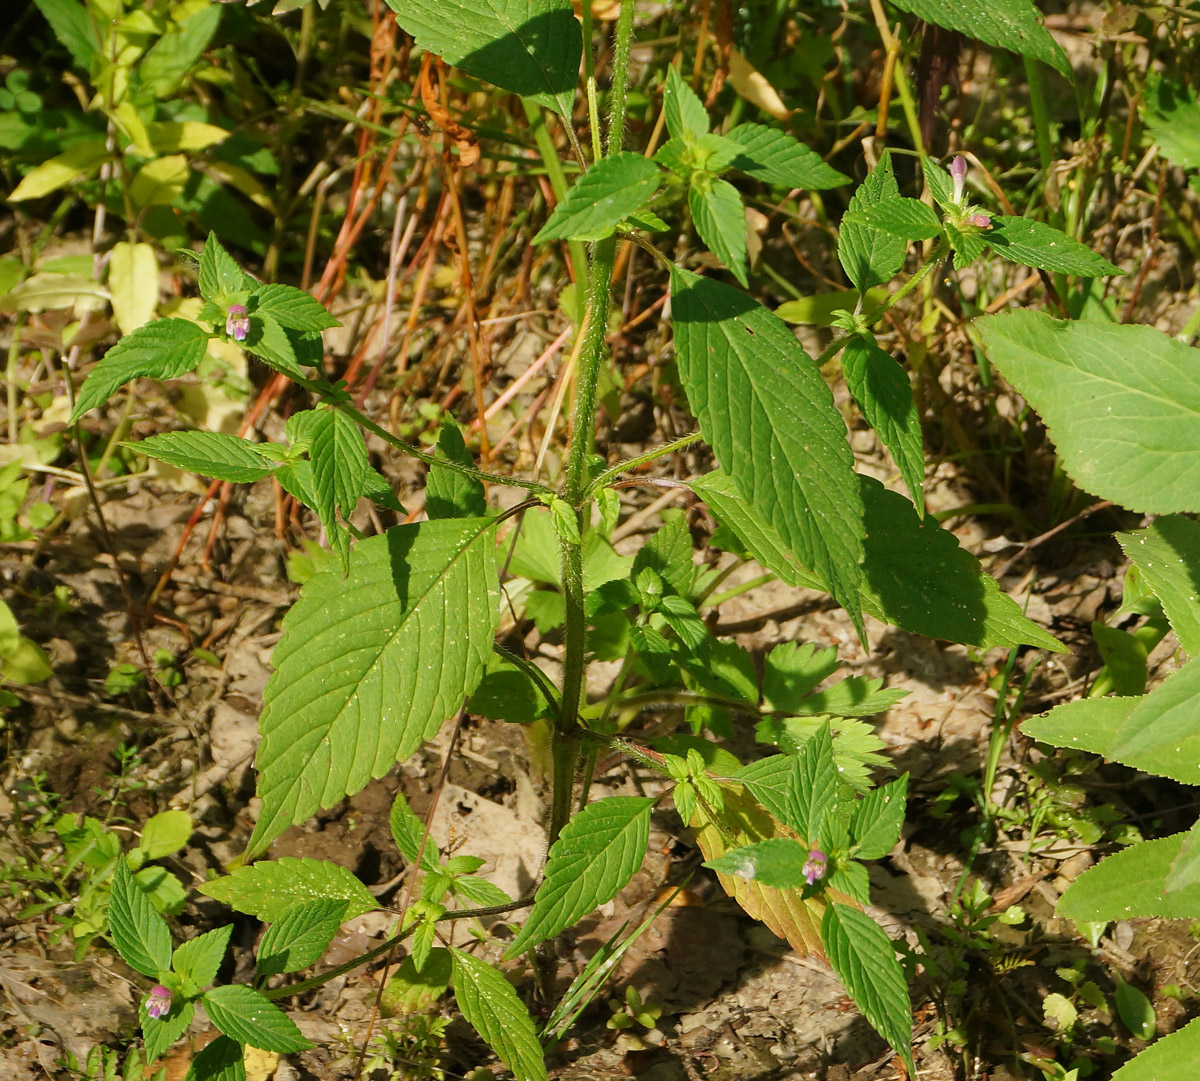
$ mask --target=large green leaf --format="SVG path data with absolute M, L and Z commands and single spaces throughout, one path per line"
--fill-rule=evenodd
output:
M 758 123 L 743 123 L 730 130 L 725 137 L 743 148 L 732 163 L 732 167 L 754 178 L 770 184 L 812 190 L 828 189 L 847 183 L 849 178 L 824 162 L 821 156 L 788 133 Z
M 1179 516 L 1166 516 L 1158 519 L 1145 529 L 1129 534 L 1117 533 L 1117 539 L 1129 559 L 1135 564 L 1158 599 L 1181 644 L 1191 657 L 1200 656 L 1200 524 L 1193 519 Z
M 1200 884 L 1200 819 L 1187 834 L 1165 880 L 1164 886 L 1166 893 L 1174 893 Z
M 401 27 L 415 38 L 417 45 L 443 57 L 448 62 L 478 78 L 558 111 L 569 124 L 582 55 L 582 34 L 570 0 L 387 0 Z
M 124 961 L 143 975 L 158 979 L 161 974 L 170 970 L 172 953 L 170 933 L 164 920 L 154 909 L 147 895 L 135 881 L 125 859 L 118 858 L 109 907 L 109 927 L 113 942 Z
M 906 241 L 932 239 L 941 233 L 942 227 L 936 212 L 926 204 L 911 198 L 896 196 L 869 205 L 850 209 L 843 219 L 843 225 L 861 226 L 878 230 Z
M 849 279 L 861 294 L 875 286 L 888 284 L 904 263 L 908 247 L 905 240 L 877 227 L 854 219 L 868 208 L 899 197 L 899 190 L 892 168 L 890 154 L 885 151 L 872 171 L 854 193 L 838 233 L 838 257 Z
M 925 512 L 923 495 L 924 459 L 920 421 L 908 375 L 902 367 L 871 338 L 855 335 L 842 353 L 842 367 L 847 386 L 862 410 L 865 417 L 891 454 L 922 518 Z
M 211 1041 L 192 1058 L 184 1081 L 246 1081 L 244 1050 L 241 1044 L 227 1036 L 222 1035 Z
M 656 191 L 663 175 L 660 169 L 651 161 L 636 153 L 624 152 L 598 160 L 575 182 L 534 239 L 535 243 L 565 239 L 595 241 L 611 235 L 619 223 L 642 208 Z
M 76 65 L 84 71 L 89 71 L 93 62 L 101 57 L 100 42 L 95 24 L 84 5 L 74 0 L 35 0 L 36 5 L 51 26 L 57 38 L 69 52 Z
M 1195 1075 L 1195 1063 L 1200 1060 L 1200 1018 L 1191 1021 L 1178 1031 L 1164 1036 L 1119 1069 L 1112 1076 L 1112 1081 L 1192 1081 Z
M 766 886 L 777 889 L 802 889 L 807 885 L 805 871 L 809 861 L 809 847 L 791 838 L 779 837 L 765 840 L 731 850 L 719 857 L 705 862 L 704 866 L 728 876 L 738 876 L 754 880 Z
M 1022 733 L 1030 738 L 1057 746 L 1068 747 L 1104 755 L 1112 745 L 1118 733 L 1140 700 L 1136 697 L 1105 697 L 1071 701 L 1058 706 L 1047 713 L 1024 721 L 1021 726 Z
M 746 257 L 747 253 L 745 213 L 740 195 L 730 183 L 719 178 L 706 177 L 691 183 L 688 192 L 688 201 L 697 233 L 704 243 L 734 275 L 743 286 L 747 286 Z
M 1065 646 L 1022 614 L 1020 608 L 981 568 L 977 559 L 959 545 L 957 539 L 928 515 L 922 523 L 910 501 L 870 478 L 859 476 L 867 530 L 864 560 L 866 575 L 860 594 L 861 609 L 878 619 L 914 633 L 987 648 L 1029 644 L 1056 652 L 1065 652 Z M 820 578 L 798 562 L 770 523 L 736 491 L 730 479 L 718 470 L 690 482 L 691 487 L 742 540 L 754 557 L 792 586 L 824 590 Z
M 907 1068 L 909 1077 L 916 1077 L 911 1048 L 912 1024 L 907 985 L 892 943 L 881 927 L 861 910 L 838 904 L 829 904 L 821 924 L 821 937 L 831 965 L 864 1016 L 897 1053 Z
M 1077 920 L 1106 921 L 1154 917 L 1163 918 L 1200 918 L 1200 883 L 1169 893 L 1165 891 L 1164 884 L 1188 834 L 1181 833 L 1167 838 L 1134 844 L 1108 857 L 1079 876 L 1060 898 L 1055 912 L 1058 916 Z
M 648 840 L 650 812 L 655 802 L 653 797 L 609 797 L 589 804 L 569 821 L 550 850 L 542 883 L 539 887 L 528 920 L 506 951 L 506 957 L 511 957 L 558 933 L 615 896 L 628 882 L 641 865 Z
M 393 527 L 386 534 L 361 541 L 352 553 L 346 578 L 337 567 L 310 579 L 283 622 L 284 634 L 273 655 L 274 673 L 265 690 L 257 762 L 262 810 L 248 849 L 258 854 L 283 830 L 360 789 L 411 754 L 460 708 L 483 674 L 498 619 L 498 588 L 490 519 L 452 519 Z
M 265 455 L 250 441 L 222 433 L 200 430 L 184 432 L 167 432 L 127 445 L 150 457 L 201 475 L 235 483 L 250 483 L 271 475 L 279 464 Z
M 544 1060 L 533 1021 L 511 984 L 498 970 L 484 961 L 458 949 L 452 949 L 454 992 L 456 1002 L 464 1017 L 482 1038 L 497 1054 L 518 1081 L 545 1081 L 547 1076 Z
M 1071 68 L 1065 53 L 1041 24 L 1038 10 L 1031 0 L 989 0 L 985 3 L 968 4 L 953 0 L 894 0 L 895 6 L 937 26 L 959 31 L 967 36 L 1049 64 L 1070 78 Z
M 177 378 L 195 369 L 204 358 L 210 336 L 203 328 L 187 320 L 166 317 L 144 325 L 124 337 L 104 355 L 80 388 L 71 418 L 72 424 L 93 408 L 105 403 L 122 385 L 137 377 L 164 379 Z
M 907 784 L 909 775 L 906 773 L 881 788 L 874 789 L 856 804 L 850 824 L 850 830 L 854 845 L 852 852 L 855 857 L 861 859 L 881 859 L 892 849 L 898 840 L 906 809 Z
M 274 974 L 298 971 L 318 961 L 329 945 L 346 915 L 347 902 L 340 899 L 325 898 L 294 905 L 264 933 L 257 949 L 257 976 L 261 979 Z
M 262 994 L 244 984 L 233 984 L 215 988 L 205 993 L 201 1001 L 210 1020 L 224 1034 L 241 1043 L 266 1051 L 272 1051 L 284 1054 L 311 1048 L 313 1044 L 302 1035 L 293 1021 Z
M 1120 269 L 1086 246 L 1067 234 L 1043 223 L 1028 218 L 1012 216 L 1000 216 L 992 219 L 992 228 L 983 235 L 996 254 L 1015 262 L 1050 271 L 1093 277 L 1123 273 Z
M 791 331 L 778 318 L 738 290 L 678 268 L 672 268 L 672 294 L 677 362 L 690 405 L 723 470 L 730 475 L 738 493 L 768 521 L 795 557 L 819 576 L 863 634 L 859 606 L 863 536 L 862 506 L 845 428 L 826 383 Z
M 1139 512 L 1164 513 L 1200 510 L 1200 351 L 1148 326 L 1059 321 L 1036 311 L 1021 310 L 982 318 L 977 323 L 989 359 L 1040 414 L 1054 440 L 1066 471 L 1085 490 Z
M 379 903 L 350 870 L 339 865 L 310 858 L 284 857 L 275 861 L 262 861 L 235 869 L 231 874 L 198 885 L 199 892 L 268 923 L 278 921 L 295 905 L 322 899 L 335 899 L 346 903 L 345 919 L 351 919 L 377 908 Z
M 1200 103 L 1195 92 L 1172 84 L 1164 79 L 1149 88 L 1143 115 L 1150 136 L 1158 145 L 1161 155 L 1175 165 L 1194 170 L 1200 169 Z
M 252 311 L 270 315 L 282 328 L 303 332 L 317 332 L 341 325 L 319 301 L 308 293 L 295 287 L 276 283 L 259 285 L 253 293 Z
M 1170 777 L 1185 784 L 1200 785 L 1200 710 L 1196 707 L 1200 698 L 1200 659 L 1194 659 L 1172 674 L 1148 694 L 1138 699 L 1110 745 L 1104 753 L 1108 757 L 1141 770 Z

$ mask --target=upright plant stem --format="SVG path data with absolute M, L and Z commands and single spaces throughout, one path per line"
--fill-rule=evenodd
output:
M 585 336 L 579 357 L 570 440 L 562 496 L 577 510 L 581 537 L 587 525 L 588 465 L 593 452 L 598 376 L 603 359 L 611 298 L 611 288 L 617 241 L 612 237 L 598 241 L 592 247 Z M 563 537 L 560 548 L 565 607 L 562 709 L 553 740 L 554 783 L 548 841 L 553 845 L 570 815 L 575 768 L 578 758 L 579 709 L 584 687 L 586 631 L 582 541 Z M 611 103 L 605 152 L 610 156 L 620 151 L 626 111 L 626 83 L 633 26 L 634 4 L 622 4 L 616 30 Z

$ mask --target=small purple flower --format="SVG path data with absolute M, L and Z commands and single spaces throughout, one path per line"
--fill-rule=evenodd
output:
M 974 213 L 967 219 L 969 224 L 977 228 L 984 229 L 988 229 L 992 227 L 992 221 L 989 215 L 982 213 Z
M 968 164 L 964 156 L 958 155 L 953 160 L 949 169 L 953 184 L 953 198 L 956 203 L 962 203 L 965 181 L 968 170 Z
M 802 869 L 806 882 L 811 886 L 818 880 L 823 879 L 826 873 L 827 865 L 827 857 L 825 853 L 818 849 L 809 850 L 808 858 Z
M 148 1017 L 158 1020 L 164 1017 L 169 1013 L 172 1001 L 172 991 L 161 985 L 155 985 L 151 990 L 145 1004 Z
M 240 304 L 230 304 L 227 310 L 226 333 L 236 341 L 245 341 L 250 329 L 250 323 L 246 307 Z

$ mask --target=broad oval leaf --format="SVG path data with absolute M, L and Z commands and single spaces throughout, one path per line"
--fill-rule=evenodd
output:
M 819 372 L 785 324 L 737 289 L 672 267 L 672 294 L 677 362 L 688 399 L 707 441 L 740 495 L 769 522 L 797 559 L 817 574 L 863 633 L 859 601 L 864 530 L 861 499 L 843 421 Z
M 126 445 L 149 457 L 201 475 L 235 483 L 250 483 L 271 475 L 280 464 L 267 459 L 250 441 L 222 433 L 198 430 L 186 432 L 168 432 Z
M 619 223 L 642 208 L 656 191 L 663 174 L 653 162 L 636 153 L 622 152 L 596 161 L 572 186 L 534 239 L 536 244 L 554 240 L 573 240 L 594 241 L 611 235 Z
M 378 909 L 378 902 L 357 877 L 348 869 L 334 863 L 308 858 L 284 857 L 273 861 L 263 861 L 236 869 L 230 874 L 197 886 L 199 892 L 268 923 L 278 921 L 294 906 L 316 900 L 335 899 L 346 902 L 345 920 Z
M 1112 1075 L 1112 1081 L 1191 1081 L 1195 1073 L 1195 1063 L 1200 1060 L 1200 1017 L 1191 1021 L 1181 1029 L 1163 1037 L 1123 1066 Z
M 154 909 L 147 895 L 136 882 L 125 859 L 118 858 L 111 893 L 108 918 L 110 933 L 114 944 L 125 962 L 142 974 L 156 979 L 171 968 L 172 947 L 170 933 L 164 920 Z
M 1060 897 L 1055 911 L 1059 917 L 1079 920 L 1106 921 L 1154 917 L 1161 918 L 1200 918 L 1200 883 L 1167 893 L 1163 885 L 1189 834 L 1181 833 L 1165 838 L 1133 844 L 1109 856 L 1080 875 Z
M 286 1014 L 263 995 L 244 984 L 233 984 L 215 988 L 205 993 L 201 1000 L 209 1019 L 222 1033 L 239 1042 L 263 1050 L 284 1054 L 307 1049 L 315 1046 L 302 1035 L 296 1025 Z
M 895 0 L 895 6 L 935 25 L 960 32 L 979 41 L 1048 63 L 1069 78 L 1072 73 L 1067 56 L 1040 22 L 1038 9 L 1031 0 L 989 0 L 985 3 L 966 4 L 953 0 Z
M 830 963 L 864 1016 L 899 1055 L 907 1069 L 909 1078 L 916 1076 L 911 1047 L 912 1035 L 912 1018 L 907 985 L 892 942 L 880 926 L 859 909 L 832 903 L 825 911 L 821 928 L 821 935 Z
M 1068 234 L 1035 220 L 1016 216 L 1000 216 L 992 219 L 992 229 L 981 235 L 992 248 L 994 253 L 1015 262 L 1050 271 L 1093 277 L 1124 273 L 1120 269 Z
M 1179 516 L 1166 516 L 1158 519 L 1145 529 L 1130 534 L 1118 533 L 1116 538 L 1127 556 L 1139 569 L 1162 606 L 1181 644 L 1191 657 L 1200 656 L 1200 523 L 1190 518 Z
M 1142 513 L 1170 513 L 1200 509 L 1200 351 L 1148 326 L 1059 321 L 1038 312 L 1021 310 L 982 318 L 977 323 L 988 357 L 1045 421 L 1068 474 L 1085 490 Z
M 787 133 L 758 123 L 742 123 L 724 135 L 743 149 L 733 160 L 732 167 L 754 178 L 770 184 L 812 190 L 828 189 L 847 183 L 850 179 L 824 162 L 820 155 Z
M 1069 747 L 1102 755 L 1106 755 L 1129 716 L 1141 699 L 1137 697 L 1105 697 L 1103 698 L 1080 699 L 1062 704 L 1042 715 L 1028 719 L 1021 724 L 1021 732 L 1030 738 L 1057 746 Z
M 559 112 L 569 124 L 582 55 L 582 33 L 569 0 L 387 0 L 401 27 L 415 38 L 417 45 L 436 54 L 467 73 Z
M 137 377 L 164 379 L 177 378 L 195 369 L 204 357 L 210 335 L 201 327 L 187 320 L 166 317 L 144 325 L 124 337 L 104 355 L 80 388 L 71 418 L 72 424 L 93 408 L 103 404 L 124 384 Z
M 355 546 L 345 578 L 337 567 L 311 578 L 283 622 L 284 634 L 273 655 L 274 672 L 265 689 L 257 761 L 262 812 L 247 849 L 258 854 L 286 828 L 356 792 L 411 754 L 460 707 L 482 677 L 498 620 L 498 587 L 490 519 L 451 519 L 399 526 Z
M 458 949 L 451 949 L 455 1000 L 464 1017 L 482 1038 L 497 1054 L 518 1081 L 546 1081 L 547 1073 L 541 1048 L 532 1019 L 513 987 L 497 969 L 484 961 Z
M 649 835 L 650 812 L 655 802 L 654 797 L 609 797 L 589 804 L 568 822 L 549 853 L 543 881 L 537 891 L 533 908 L 524 926 L 504 955 L 510 958 L 558 933 L 615 896 L 626 885 L 642 864 Z

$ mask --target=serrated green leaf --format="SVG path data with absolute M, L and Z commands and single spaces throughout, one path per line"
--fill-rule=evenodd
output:
M 307 1049 L 315 1046 L 302 1035 L 292 1020 L 263 995 L 244 984 L 233 984 L 214 988 L 203 995 L 202 1002 L 209 1019 L 222 1033 L 239 1042 L 263 1050 L 285 1054 Z
M 336 864 L 308 858 L 284 857 L 275 861 L 263 861 L 236 869 L 232 874 L 204 883 L 197 887 L 199 892 L 268 923 L 278 921 L 296 904 L 325 899 L 343 900 L 348 904 L 344 918 L 348 920 L 379 908 L 378 903 L 362 883 L 347 869 Z
M 297 971 L 317 962 L 326 950 L 345 918 L 348 904 L 345 900 L 327 898 L 294 904 L 278 921 L 271 924 L 263 935 L 257 950 L 257 974 L 260 979 L 272 975 Z
M 1173 861 L 1164 885 L 1166 893 L 1174 893 L 1200 884 L 1200 820 L 1198 820 L 1184 838 L 1178 854 Z
M 887 855 L 897 842 L 905 816 L 908 773 L 899 778 L 880 788 L 873 790 L 857 803 L 850 822 L 850 831 L 854 846 L 852 852 L 857 859 L 880 859 Z
M 970 38 L 1045 62 L 1069 78 L 1073 74 L 1067 56 L 1041 23 L 1038 10 L 1031 0 L 990 0 L 985 4 L 968 5 L 951 0 L 896 0 L 897 7 L 935 25 L 960 32 Z
M 323 305 L 307 292 L 288 285 L 274 283 L 258 286 L 252 295 L 251 312 L 270 315 L 282 328 L 303 332 L 317 332 L 342 325 L 333 318 Z
M 891 454 L 912 497 L 918 513 L 923 519 L 925 512 L 923 492 L 924 460 L 921 427 L 911 385 L 904 369 L 871 339 L 855 335 L 842 353 L 842 368 L 847 385 L 867 420 Z
M 704 866 L 726 875 L 734 875 L 754 880 L 765 886 L 778 889 L 802 889 L 807 885 L 804 869 L 809 859 L 809 848 L 790 838 L 772 838 L 734 849 L 719 857 L 705 862 Z
M 269 313 L 256 312 L 249 317 L 250 327 L 246 339 L 240 343 L 245 349 L 274 369 L 292 377 L 303 378 L 307 375 L 301 366 L 300 346 L 301 336 L 299 332 L 285 330 Z
M 278 465 L 253 448 L 257 445 L 247 440 L 216 432 L 198 430 L 185 432 L 168 432 L 126 445 L 149 457 L 201 475 L 235 483 L 250 483 L 272 475 Z
M 817 685 L 838 669 L 837 649 L 832 646 L 820 650 L 812 643 L 785 642 L 771 649 L 764 661 L 762 693 L 764 705 L 774 711 L 784 712 L 796 710 Z
M 865 793 L 872 789 L 871 770 L 889 765 L 889 760 L 879 753 L 885 746 L 871 726 L 865 722 L 846 717 L 832 717 L 819 715 L 780 718 L 768 716 L 755 725 L 755 740 L 775 745 L 785 752 L 785 757 L 793 756 L 824 726 L 828 725 L 833 739 L 834 756 L 840 780 L 856 790 Z
M 1159 518 L 1145 529 L 1132 533 L 1117 533 L 1116 538 L 1127 556 L 1142 573 L 1154 594 L 1162 604 L 1164 611 L 1184 650 L 1192 657 L 1200 656 L 1200 524 L 1193 519 L 1179 516 L 1167 516 Z
M 899 1055 L 910 1077 L 916 1076 L 911 1047 L 912 1021 L 907 986 L 891 940 L 879 925 L 862 911 L 839 904 L 830 904 L 825 911 L 821 927 L 821 938 L 831 965 L 855 1003 L 868 1021 Z
M 726 133 L 725 138 L 737 143 L 743 150 L 732 161 L 732 167 L 762 182 L 792 188 L 819 190 L 833 188 L 849 182 L 849 178 L 824 162 L 820 155 L 785 132 L 758 123 L 742 123 Z
M 1115 853 L 1081 874 L 1062 895 L 1056 908 L 1056 915 L 1066 919 L 1108 921 L 1153 917 L 1162 918 L 1200 918 L 1200 883 L 1172 892 L 1165 891 L 1164 884 L 1188 834 L 1181 833 L 1166 838 L 1134 844 Z
M 946 210 L 956 209 L 959 205 L 953 197 L 953 181 L 947 170 L 942 167 L 931 157 L 923 155 L 921 159 L 923 173 L 931 194 L 938 205 Z
M 869 478 L 860 476 L 866 527 L 864 566 L 868 575 L 860 594 L 861 609 L 877 618 L 913 632 L 957 642 L 988 647 L 1030 644 L 1056 652 L 1066 651 L 1060 642 L 1022 615 L 1020 609 L 981 568 L 975 557 L 959 546 L 957 539 L 928 516 L 922 524 L 910 500 Z M 769 522 L 738 493 L 728 477 L 716 471 L 688 483 L 745 542 L 753 555 L 790 585 L 825 590 L 820 578 L 797 561 Z
M 100 58 L 100 43 L 95 25 L 86 8 L 75 0 L 35 0 L 36 5 L 52 28 L 57 39 L 68 51 L 77 67 L 86 72 L 90 71 L 92 63 Z
M 1142 115 L 1150 136 L 1158 145 L 1161 155 L 1174 165 L 1193 170 L 1200 169 L 1200 101 L 1193 90 L 1173 84 L 1166 79 L 1148 80 L 1146 102 Z
M 172 959 L 172 968 L 178 975 L 193 982 L 197 989 L 203 989 L 214 981 L 225 955 L 233 928 L 231 923 L 195 937 L 175 948 Z
M 104 355 L 80 388 L 70 422 L 75 422 L 90 410 L 105 403 L 124 384 L 138 377 L 151 377 L 162 380 L 176 378 L 194 370 L 205 356 L 210 335 L 202 328 L 184 319 L 166 318 L 146 324 L 123 338 Z
M 181 849 L 187 842 L 193 831 L 192 818 L 183 810 L 168 810 L 154 815 L 148 820 L 143 828 L 138 847 L 146 853 L 146 859 L 151 860 L 159 859 Z
M 155 979 L 170 970 L 172 953 L 170 932 L 161 916 L 157 913 L 143 890 L 137 885 L 125 859 L 118 859 L 110 895 L 109 916 L 109 929 L 112 940 L 123 960 L 138 972 Z
M 451 883 L 450 892 L 453 897 L 468 906 L 487 907 L 498 905 L 511 904 L 513 899 L 502 889 L 486 879 L 473 875 L 456 876 Z
M 683 78 L 675 67 L 671 66 L 668 70 L 663 93 L 663 103 L 668 131 L 673 138 L 684 139 L 697 137 L 708 133 L 710 126 L 709 118 L 703 103 Z
M 1112 1081 L 1191 1081 L 1195 1071 L 1195 1064 L 1200 1058 L 1200 1017 L 1187 1023 L 1183 1028 L 1164 1036 L 1119 1069 L 1112 1076 Z
M 1023 217 L 1001 216 L 992 218 L 992 228 L 982 235 L 996 255 L 1031 267 L 1088 277 L 1096 277 L 1124 273 L 1120 269 L 1069 235 L 1043 223 Z
M 793 754 L 771 756 L 748 765 L 734 775 L 774 817 L 797 833 L 802 841 L 816 844 L 823 816 L 836 804 L 839 772 L 834 756 L 828 723 L 819 725 L 818 730 Z
M 363 478 L 363 496 L 376 504 L 399 514 L 406 514 L 405 509 L 396 496 L 389 482 L 375 468 L 368 468 Z
M 880 231 L 905 240 L 920 240 L 931 239 L 940 235 L 942 227 L 937 215 L 932 208 L 916 199 L 896 196 L 873 204 L 849 210 L 843 219 L 843 225 L 850 224 Z
M 192 66 L 208 47 L 218 28 L 222 12 L 222 7 L 213 5 L 201 8 L 182 21 L 169 20 L 166 31 L 136 64 L 135 70 L 142 92 L 160 100 L 166 99 L 174 93 Z
M 534 1024 L 528 1012 L 508 980 L 493 966 L 459 949 L 452 949 L 453 973 L 455 1000 L 463 1016 L 485 1042 L 492 1048 L 518 1081 L 546 1081 L 546 1067 Z
M 1022 310 L 985 317 L 976 322 L 989 358 L 1045 421 L 1067 472 L 1085 490 L 1139 512 L 1166 513 L 1200 510 L 1200 351 L 1148 326 L 1059 321 L 1037 312 Z
M 887 284 L 903 266 L 907 251 L 907 242 L 879 228 L 854 221 L 855 216 L 880 203 L 899 197 L 899 189 L 892 170 L 890 154 L 885 151 L 872 171 L 858 188 L 849 203 L 845 220 L 839 228 L 838 241 L 838 257 L 850 281 L 860 293 L 865 293 L 873 287 Z
M 416 44 L 473 76 L 559 112 L 570 123 L 583 46 L 581 30 L 569 0 L 387 0 L 402 28 L 416 39 Z
M 189 1066 L 185 1081 L 246 1081 L 243 1046 L 227 1036 L 218 1036 L 195 1055 Z
M 622 152 L 596 161 L 572 186 L 534 239 L 535 244 L 556 240 L 595 241 L 611 235 L 623 220 L 639 211 L 655 193 L 663 175 L 653 162 L 636 153 Z
M 1109 758 L 1145 771 L 1173 778 L 1185 784 L 1200 785 L 1200 718 L 1196 710 L 1196 701 L 1200 691 L 1200 659 L 1194 659 L 1169 676 L 1150 693 L 1137 699 L 1127 718 L 1104 753 Z
M 650 812 L 655 802 L 653 797 L 610 797 L 591 803 L 570 819 L 549 853 L 543 880 L 526 923 L 504 954 L 510 958 L 555 935 L 612 898 L 626 885 L 642 863 L 648 841 Z
M 428 471 L 425 507 L 430 519 L 447 518 L 484 517 L 487 512 L 486 492 L 481 481 L 445 466 L 433 465 Z M 457 464 L 471 467 L 475 464 L 466 446 L 459 428 L 452 420 L 446 420 L 441 427 L 438 443 L 438 456 Z
M 731 476 L 740 496 L 755 507 L 785 541 L 789 550 L 823 579 L 863 634 L 859 604 L 863 534 L 861 503 L 845 428 L 827 385 L 790 330 L 770 312 L 736 289 L 673 267 L 671 274 L 677 362 L 690 405 L 722 468 Z
M 166 1017 L 157 1019 L 150 1017 L 146 1010 L 145 1002 L 139 1003 L 139 1018 L 142 1030 L 147 1064 L 152 1064 L 164 1055 L 184 1034 L 194 1018 L 195 1010 L 193 1002 L 177 999 Z
M 746 231 L 745 214 L 740 195 L 732 185 L 722 179 L 707 177 L 701 182 L 695 182 L 688 188 L 688 199 L 697 235 L 734 275 L 743 286 L 748 286 L 746 267 Z
M 1105 755 L 1140 699 L 1135 697 L 1123 698 L 1107 698 L 1080 699 L 1065 703 L 1040 716 L 1028 719 L 1021 724 L 1021 732 L 1030 738 L 1058 746 L 1068 747 Z
M 534 721 L 544 708 L 545 701 L 541 690 L 526 672 L 495 657 L 489 664 L 489 668 L 469 700 L 467 708 L 470 714 L 508 722 L 525 724 Z M 561 599 L 561 595 L 542 591 L 539 595 Z M 536 619 L 527 609 L 527 614 Z
M 198 281 L 200 292 L 203 299 L 217 305 L 223 310 L 237 297 L 245 293 L 248 285 L 252 283 L 221 244 L 214 233 L 210 231 L 200 258 Z
M 412 810 L 402 792 L 398 792 L 393 803 L 389 817 L 389 826 L 394 841 L 407 862 L 416 865 L 420 853 L 420 867 L 428 873 L 435 873 L 439 870 L 441 854 L 437 844 L 432 837 L 426 838 L 425 824 Z
M 363 435 L 354 419 L 334 408 L 319 408 L 311 432 L 312 441 L 309 453 L 317 511 L 328 536 L 341 558 L 343 569 L 349 566 L 349 536 L 342 522 L 348 522 L 363 489 L 363 479 L 370 467 Z
M 345 578 L 336 567 L 311 578 L 283 622 L 284 634 L 273 655 L 275 671 L 265 690 L 257 760 L 262 811 L 248 848 L 258 853 L 286 828 L 356 792 L 410 755 L 461 707 L 482 676 L 498 620 L 496 563 L 490 540 L 493 520 L 453 519 L 398 526 L 356 545 Z

